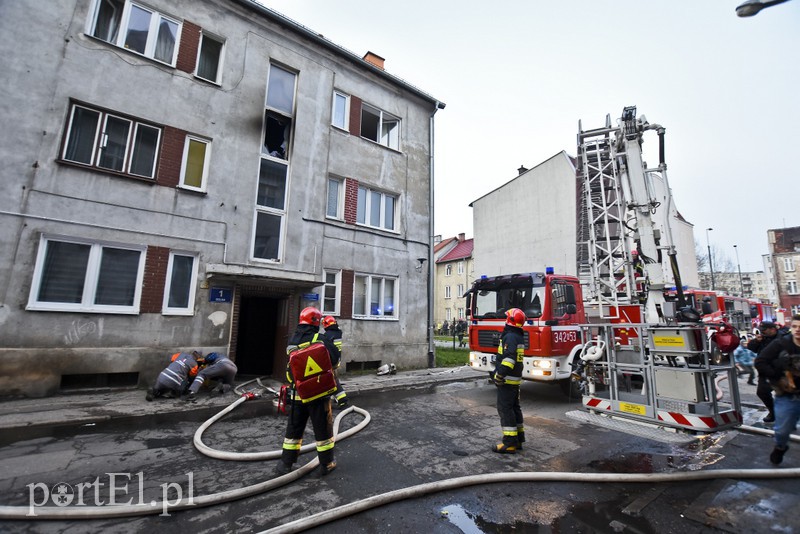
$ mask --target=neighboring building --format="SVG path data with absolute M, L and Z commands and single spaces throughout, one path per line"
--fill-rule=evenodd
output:
M 781 307 L 787 309 L 792 314 L 800 313 L 800 277 L 797 270 L 800 269 L 800 227 L 790 227 L 792 228 L 772 229 L 767 231 L 768 236 L 769 256 L 764 259 L 769 262 L 774 278 L 774 283 L 777 299 Z
M 577 219 L 585 214 L 579 214 L 582 184 L 576 177 L 575 160 L 562 151 L 531 169 L 521 168 L 517 177 L 470 204 L 473 208 L 474 254 L 476 276 L 544 271 L 546 267 L 553 267 L 557 273 L 577 275 Z M 671 205 L 671 225 L 683 285 L 697 286 L 698 280 L 694 250 L 693 225 L 684 220 L 674 206 L 666 201 L 666 190 L 660 175 L 652 174 L 652 183 L 656 196 L 664 207 Z M 654 223 L 664 230 L 666 219 L 661 209 L 654 217 Z M 667 283 L 674 283 L 671 270 L 665 264 L 664 273 Z
M 455 321 L 466 320 L 466 299 L 462 296 L 470 287 L 475 277 L 474 273 L 472 256 L 474 239 L 465 239 L 465 234 L 461 233 L 458 237 L 447 240 L 449 246 L 444 254 L 438 256 L 435 262 L 435 272 L 434 277 L 436 285 L 434 303 L 434 321 L 438 329 L 446 320 L 449 326 Z
M 714 272 L 714 287 L 716 290 L 732 296 L 741 296 L 767 302 L 778 302 L 770 298 L 767 275 L 762 271 L 755 272 L 741 272 L 741 282 L 739 272 Z M 699 288 L 704 289 L 711 289 L 711 279 L 710 272 L 699 272 Z
M 241 375 L 284 375 L 286 341 L 303 306 L 314 305 L 338 317 L 346 336 L 345 369 L 377 367 L 386 360 L 400 367 L 426 366 L 428 309 L 429 269 L 417 269 L 421 258 L 432 258 L 431 179 L 433 117 L 445 104 L 383 70 L 384 59 L 369 52 L 363 59 L 279 14 L 249 0 L 22 0 L 3 3 L 0 31 L 2 110 L 6 131 L 0 142 L 4 194 L 0 200 L 0 269 L 4 274 L 0 295 L 0 390 L 3 394 L 40 396 L 75 387 L 149 384 L 177 350 L 225 351 L 236 361 Z

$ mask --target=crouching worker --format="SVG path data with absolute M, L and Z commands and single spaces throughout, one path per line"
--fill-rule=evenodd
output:
M 206 379 L 220 381 L 219 385 L 214 391 L 224 395 L 226 385 L 231 389 L 234 385 L 234 379 L 238 371 L 238 369 L 234 362 L 224 355 L 216 352 L 210 352 L 203 360 L 205 366 L 200 370 L 189 388 L 189 394 L 186 401 L 193 402 L 196 400 L 196 394 L 203 385 Z
M 149 390 L 146 396 L 146 401 L 151 401 L 155 398 L 164 396 L 179 397 L 183 394 L 189 384 L 189 380 L 195 376 L 198 372 L 198 360 L 202 360 L 202 353 L 196 350 L 189 353 L 176 353 L 172 355 L 171 362 L 159 375 L 153 388 Z
M 340 358 L 339 351 L 333 343 L 319 333 L 321 313 L 317 308 L 307 307 L 300 314 L 298 327 L 289 341 L 287 352 L 289 359 L 287 367 L 287 377 L 292 387 L 290 398 L 290 407 L 281 460 L 276 467 L 276 474 L 281 475 L 290 472 L 299 455 L 307 421 L 311 419 L 322 476 L 326 475 L 336 468 L 334 457 L 333 422 L 330 395 L 337 391 L 333 371 Z
M 501 336 L 495 368 L 491 375 L 492 379 L 497 387 L 497 410 L 500 417 L 500 422 L 503 435 L 502 442 L 492 448 L 493 452 L 505 454 L 513 454 L 522 449 L 522 444 L 525 440 L 523 417 L 519 401 L 520 385 L 522 380 L 524 345 L 524 333 L 522 328 L 526 319 L 524 312 L 516 307 L 506 311 L 507 320 Z

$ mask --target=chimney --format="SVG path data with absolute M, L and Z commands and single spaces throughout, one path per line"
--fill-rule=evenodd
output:
M 384 66 L 385 59 L 370 51 L 369 51 L 364 55 L 363 60 L 380 69 L 385 71 Z
M 458 241 L 461 242 L 465 241 L 465 233 L 459 233 L 458 236 Z
M 518 169 L 518 175 L 524 174 L 523 173 L 528 171 L 528 169 L 523 166 L 520 166 Z

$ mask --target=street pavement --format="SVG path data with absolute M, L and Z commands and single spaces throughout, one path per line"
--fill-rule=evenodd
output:
M 135 427 L 142 418 L 173 417 L 180 413 L 196 412 L 197 417 L 209 416 L 229 405 L 237 396 L 232 394 L 214 397 L 203 394 L 195 404 L 166 398 L 147 403 L 144 398 L 145 390 L 105 390 L 60 395 L 43 399 L 7 399 L 0 402 L 0 449 L 24 436 L 36 436 L 38 431 L 47 433 L 60 426 L 90 426 L 115 420 Z M 719 480 L 699 497 L 684 507 L 686 515 L 708 528 L 683 532 L 800 532 L 800 522 L 795 511 L 796 503 L 800 497 L 800 485 L 796 475 L 790 480 Z M 356 405 L 360 396 L 386 391 L 437 387 L 443 384 L 459 382 L 484 382 L 486 374 L 464 367 L 400 371 L 393 375 L 379 376 L 375 374 L 345 375 L 342 380 L 349 395 Z M 767 456 L 772 447 L 771 439 L 732 431 L 727 431 L 697 448 L 714 447 L 713 457 L 726 458 L 717 465 L 689 466 L 688 471 L 719 468 L 732 469 L 796 469 L 800 464 L 796 446 L 789 452 L 781 468 L 775 468 L 768 463 Z M 762 426 L 761 419 L 766 413 L 755 394 L 755 388 L 740 378 L 739 385 L 745 425 Z M 633 516 L 646 507 L 653 508 L 670 498 L 668 491 L 656 490 L 654 486 L 626 506 L 626 513 Z M 620 452 L 632 441 L 631 434 L 623 425 L 607 425 L 601 435 L 611 443 L 604 445 L 606 451 L 617 442 Z M 620 472 L 620 464 L 611 464 L 592 449 L 594 442 L 590 440 L 586 445 L 576 445 L 575 455 L 589 460 L 594 456 L 597 460 L 589 463 L 603 472 L 605 464 L 611 472 Z M 11 461 L 0 458 L 0 471 L 20 470 Z M 263 384 L 276 390 L 281 386 L 277 381 L 265 380 Z M 617 531 L 612 520 L 612 531 L 601 528 L 596 532 L 626 531 L 623 523 Z M 496 423 L 494 414 L 486 424 L 493 434 Z M 526 418 L 531 415 L 538 419 L 541 414 L 525 411 Z M 608 424 L 601 417 L 590 424 Z M 659 440 L 656 432 L 651 439 Z M 493 411 L 489 404 L 486 413 Z M 665 466 L 664 471 L 674 471 Z M 10 488 L 4 484 L 3 491 Z

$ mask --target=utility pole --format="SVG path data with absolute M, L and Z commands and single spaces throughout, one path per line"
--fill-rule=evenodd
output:
M 708 257 L 710 270 L 711 280 L 711 291 L 715 290 L 715 282 L 713 264 L 709 236 L 708 232 L 714 230 L 710 227 L 706 229 L 707 242 L 708 250 Z
M 739 276 L 741 296 L 744 297 L 744 289 L 742 276 L 739 259 L 738 252 L 738 248 L 736 244 L 733 245 L 736 253 L 737 264 L 738 276 Z

